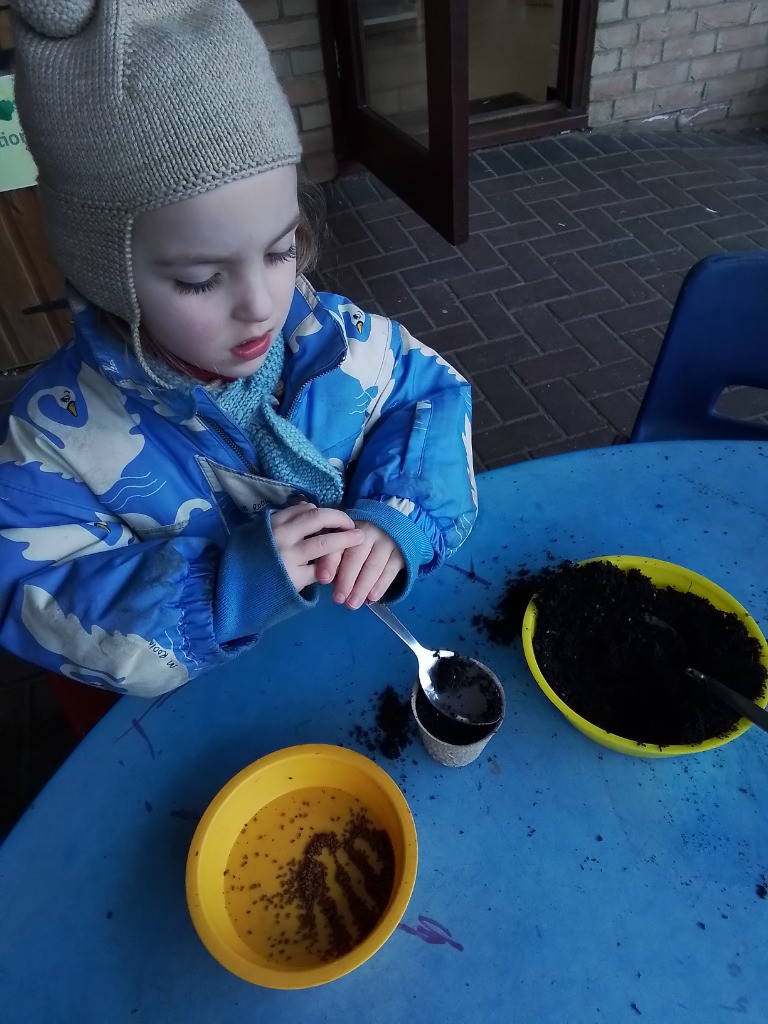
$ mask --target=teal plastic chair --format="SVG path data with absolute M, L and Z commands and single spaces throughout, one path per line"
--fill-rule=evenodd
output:
M 683 282 L 655 365 L 629 440 L 635 442 L 683 439 L 768 440 L 768 424 L 736 419 L 715 409 L 723 390 L 736 385 L 768 389 L 768 250 L 722 253 L 704 258 L 689 271 Z

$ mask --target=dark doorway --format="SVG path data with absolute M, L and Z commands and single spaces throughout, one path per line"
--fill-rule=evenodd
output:
M 466 240 L 468 232 L 468 150 L 586 127 L 589 65 L 598 0 L 434 0 L 318 0 L 337 158 L 343 165 L 346 160 L 364 164 L 453 244 Z
M 468 163 L 467 0 L 425 0 L 417 2 L 371 2 L 367 0 L 320 0 L 319 9 L 337 158 L 361 162 L 454 244 L 466 240 L 468 229 Z

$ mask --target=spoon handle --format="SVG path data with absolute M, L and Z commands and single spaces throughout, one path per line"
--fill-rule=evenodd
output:
M 690 677 L 704 684 L 747 718 L 764 730 L 768 732 L 768 712 L 763 708 L 719 681 L 692 667 L 688 667 L 685 671 Z
M 376 616 L 393 630 L 412 650 L 418 656 L 424 652 L 424 649 L 403 624 L 386 606 L 378 602 L 370 602 L 366 605 Z

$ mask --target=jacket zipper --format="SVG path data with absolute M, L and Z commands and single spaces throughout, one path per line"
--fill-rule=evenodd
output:
M 227 446 L 247 469 L 251 473 L 255 475 L 259 475 L 258 470 L 248 459 L 242 449 L 237 444 L 217 422 L 206 416 L 198 414 L 201 421 L 207 425 Z
M 297 391 L 295 396 L 286 414 L 286 418 L 290 419 L 293 412 L 304 389 L 310 384 L 337 369 L 343 359 L 343 356 L 339 363 L 326 369 L 319 373 L 311 377 L 302 384 Z
M 259 471 L 247 458 L 242 450 L 217 422 L 204 415 L 198 413 L 199 418 L 216 433 L 247 468 L 253 473 L 258 475 Z M 308 385 L 338 368 L 339 363 L 324 370 L 305 381 L 298 390 L 285 416 L 289 420 L 303 391 Z

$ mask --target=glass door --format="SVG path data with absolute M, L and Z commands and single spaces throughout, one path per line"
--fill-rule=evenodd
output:
M 562 12 L 562 0 L 477 0 L 469 6 L 469 108 L 472 115 L 544 103 L 553 98 L 557 89 Z
M 319 11 L 327 67 L 336 71 L 328 76 L 331 104 L 335 108 L 334 131 L 338 157 L 360 161 L 451 242 L 457 244 L 468 238 L 468 0 L 320 0 Z
M 590 69 L 598 0 L 366 0 L 319 0 L 318 6 L 337 158 L 363 163 L 453 243 L 465 240 L 468 226 L 468 151 L 586 127 Z
M 481 148 L 560 132 L 586 129 L 590 69 L 597 12 L 596 0 L 473 0 L 470 4 L 468 24 L 470 149 Z

